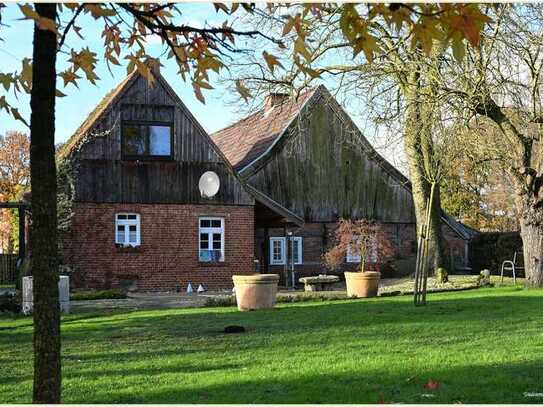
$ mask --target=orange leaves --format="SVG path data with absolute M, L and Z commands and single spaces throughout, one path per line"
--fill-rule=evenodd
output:
M 87 80 L 95 85 L 97 79 L 99 79 L 95 72 L 97 60 L 96 53 L 93 52 L 87 47 L 78 52 L 71 50 L 71 57 L 69 60 L 73 65 L 73 71 L 74 73 L 81 69 L 85 74 Z
M 282 68 L 283 68 L 283 66 L 275 56 L 264 51 L 262 54 L 265 61 L 268 66 L 269 69 L 273 72 L 276 65 Z
M 88 3 L 86 4 L 85 5 L 85 10 L 91 14 L 94 19 L 98 19 L 102 17 L 108 17 L 115 16 L 116 14 L 115 10 L 108 8 L 107 8 L 105 4 L 95 3 Z
M 58 75 L 63 79 L 64 83 L 64 87 L 65 87 L 71 83 L 75 86 L 78 87 L 76 80 L 81 78 L 76 73 L 71 70 L 67 70 L 67 71 L 62 72 Z
M 437 390 L 440 386 L 440 382 L 429 379 L 427 383 L 425 384 L 424 384 L 423 388 L 427 390 Z
M 444 17 L 443 19 L 448 25 L 451 31 L 451 35 L 457 32 L 462 34 L 470 43 L 474 47 L 479 46 L 480 40 L 480 34 L 485 24 L 492 21 L 489 17 L 482 13 L 478 6 L 475 4 L 470 4 L 466 5 L 460 5 L 456 13 L 453 13 Z
M 240 80 L 236 80 L 235 83 L 236 89 L 237 91 L 244 100 L 246 101 L 252 96 L 248 88 L 244 86 L 244 85 Z
M 29 19 L 34 20 L 35 24 L 37 25 L 39 29 L 52 31 L 53 33 L 58 34 L 56 22 L 48 18 L 40 16 L 34 9 L 31 5 L 27 4 L 22 4 L 24 5 L 19 5 L 20 10 L 24 16 L 23 20 L 24 19 Z

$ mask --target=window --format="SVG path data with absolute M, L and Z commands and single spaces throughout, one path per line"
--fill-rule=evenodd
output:
M 224 218 L 199 218 L 199 260 L 203 262 L 213 262 L 224 261 Z
M 126 213 L 116 214 L 116 226 L 115 243 L 120 245 L 127 246 L 131 246 L 135 247 L 140 245 L 140 216 L 137 214 Z
M 282 265 L 286 263 L 286 252 L 287 254 L 286 241 L 287 241 L 285 237 L 270 237 L 270 264 L 275 265 Z M 303 264 L 303 242 L 302 237 L 297 237 L 293 237 L 292 256 L 293 254 L 294 264 Z
M 346 259 L 346 263 L 361 263 L 361 257 L 360 253 L 354 253 L 354 248 L 353 250 L 351 245 L 347 248 Z M 366 261 L 372 263 L 377 262 L 377 248 L 375 242 L 373 242 L 368 249 L 368 252 L 366 256 Z
M 278 265 L 285 264 L 285 237 L 270 237 L 270 265 Z
M 172 154 L 172 125 L 168 123 L 153 123 L 131 122 L 123 122 L 122 129 L 122 154 L 124 159 L 136 159 L 140 158 L 163 159 L 171 158 Z
M 303 262 L 303 243 L 302 237 L 297 236 L 299 237 L 293 237 L 293 247 L 292 245 L 293 254 L 294 264 L 302 264 Z

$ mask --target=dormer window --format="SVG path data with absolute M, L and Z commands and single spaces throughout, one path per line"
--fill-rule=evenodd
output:
M 122 155 L 123 159 L 172 159 L 173 131 L 173 123 L 124 121 L 122 125 L 121 144 L 122 142 Z

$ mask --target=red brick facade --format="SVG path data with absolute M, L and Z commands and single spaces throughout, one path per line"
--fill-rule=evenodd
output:
M 254 208 L 250 206 L 228 206 L 210 205 L 74 203 L 74 213 L 69 231 L 62 238 L 63 263 L 71 269 L 73 285 L 77 287 L 100 289 L 118 287 L 129 284 L 141 291 L 158 291 L 185 290 L 190 281 L 195 289 L 200 283 L 208 290 L 232 287 L 232 274 L 254 274 Z M 200 262 L 198 254 L 198 219 L 202 216 L 224 217 L 224 262 L 210 263 Z M 115 217 L 120 211 L 140 214 L 141 246 L 121 249 L 115 245 Z
M 303 264 L 294 265 L 297 279 L 304 276 L 314 275 L 324 272 L 341 275 L 345 271 L 353 270 L 359 267 L 359 263 L 344 263 L 341 270 L 331 271 L 326 269 L 322 261 L 322 257 L 326 250 L 333 245 L 336 223 L 306 223 L 303 228 L 292 230 L 294 236 L 303 236 Z M 366 268 L 382 271 L 384 277 L 397 277 L 414 272 L 416 253 L 416 236 L 414 224 L 398 224 L 383 224 L 384 231 L 392 243 L 395 251 L 392 258 L 399 261 L 393 267 L 389 264 L 384 267 L 380 264 L 374 264 L 368 263 Z M 446 245 L 445 252 L 447 256 L 452 255 L 457 264 L 466 262 L 465 241 L 457 236 L 448 225 L 442 225 L 442 231 Z M 269 249 L 265 252 L 264 243 L 264 230 L 259 228 L 256 233 L 255 256 L 260 262 L 261 271 L 265 271 L 264 260 L 269 264 L 269 259 L 264 259 L 264 253 L 269 257 Z M 285 265 L 269 265 L 267 271 L 281 275 L 283 283 L 285 272 Z M 269 237 L 284 236 L 284 230 L 280 228 L 273 228 L 268 230 Z M 269 245 L 269 238 L 266 244 Z

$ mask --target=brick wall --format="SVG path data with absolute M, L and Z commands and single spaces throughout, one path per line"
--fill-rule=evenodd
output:
M 207 289 L 232 288 L 232 274 L 254 274 L 254 208 L 250 206 L 184 205 L 168 204 L 110 204 L 74 203 L 74 214 L 69 232 L 63 235 L 61 241 L 61 252 L 63 256 L 63 264 L 70 267 L 74 286 L 78 287 L 102 289 L 131 284 L 143 291 L 156 291 L 185 290 L 190 281 L 195 289 L 200 283 Z M 225 249 L 224 262 L 212 264 L 198 262 L 198 216 L 215 216 L 224 218 L 225 236 Z M 141 236 L 141 246 L 134 248 L 120 248 L 115 246 L 115 215 L 121 211 L 140 214 Z
M 306 223 L 302 229 L 292 229 L 293 236 L 303 236 L 303 265 L 295 265 L 295 269 L 297 278 L 310 275 L 314 275 L 324 272 L 341 275 L 346 271 L 358 269 L 359 263 L 344 263 L 340 270 L 330 271 L 322 264 L 322 254 L 334 244 L 334 233 L 337 223 Z M 383 228 L 385 233 L 391 241 L 395 250 L 390 263 L 384 264 L 367 264 L 367 269 L 380 270 L 384 277 L 398 277 L 410 274 L 414 272 L 416 253 L 417 248 L 415 224 L 383 224 Z M 442 230 L 445 240 L 445 252 L 463 260 L 464 252 L 464 240 L 460 239 L 447 225 L 443 225 Z M 256 239 L 255 256 L 260 262 L 264 261 L 264 229 L 259 228 L 256 232 Z M 267 272 L 279 273 L 284 281 L 284 265 L 270 265 Z M 268 230 L 269 237 L 278 236 L 284 236 L 284 230 L 280 228 L 272 228 Z

